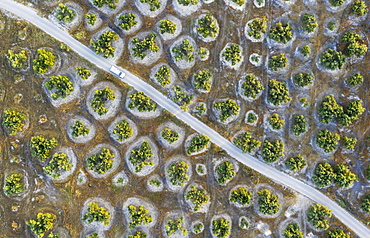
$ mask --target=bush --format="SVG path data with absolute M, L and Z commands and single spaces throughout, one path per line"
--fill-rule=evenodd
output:
M 198 4 L 198 0 L 178 0 L 178 2 L 180 5 L 187 6 L 192 5 L 196 5 Z
M 356 0 L 358 1 L 353 2 L 352 6 L 351 4 L 350 14 L 355 15 L 358 17 L 365 15 L 369 10 L 364 1 L 360 0 Z
M 174 86 L 173 89 L 175 93 L 175 96 L 173 97 L 173 101 L 177 103 L 180 107 L 180 108 L 186 112 L 189 110 L 188 106 L 193 103 L 193 100 L 192 100 L 194 96 L 193 94 L 187 94 L 186 91 L 182 91 L 181 87 L 179 86 Z
M 306 126 L 307 121 L 305 117 L 302 115 L 296 115 L 294 116 L 293 117 L 293 126 L 292 130 L 294 134 L 294 135 L 298 136 L 306 132 L 307 131 Z
M 194 209 L 192 209 L 196 212 L 199 211 L 204 204 L 208 204 L 210 197 L 206 192 L 204 189 L 198 188 L 194 186 L 191 186 L 189 191 L 186 193 L 185 198 L 186 200 L 190 200 L 191 203 L 195 205 Z
M 243 6 L 245 4 L 245 0 L 232 0 L 233 2 L 240 6 Z
M 43 167 L 44 173 L 52 177 L 53 179 L 57 179 L 61 176 L 60 172 L 66 171 L 70 171 L 72 167 L 72 165 L 68 157 L 65 153 L 55 153 L 52 157 L 52 158 L 48 163 L 48 164 Z
M 345 233 L 343 230 L 339 229 L 333 229 L 332 231 L 328 231 L 328 236 L 326 237 L 331 238 L 350 238 L 351 236 Z
M 304 98 L 300 98 L 299 101 L 300 102 L 302 107 L 306 107 L 309 106 L 309 103 L 306 97 L 302 97 Z
M 336 177 L 335 175 L 334 181 L 338 186 L 343 187 L 350 187 L 353 183 L 358 181 L 357 176 L 349 170 L 348 166 L 347 166 L 341 163 L 336 166 L 335 171 Z
M 301 87 L 310 86 L 314 80 L 314 78 L 312 74 L 310 73 L 300 73 L 293 76 L 293 79 L 296 84 Z
M 290 223 L 284 230 L 284 238 L 304 238 L 304 236 L 301 230 L 300 229 L 299 225 L 296 223 Z
M 153 33 L 149 33 L 149 35 L 143 39 L 141 40 L 138 38 L 133 38 L 133 40 L 131 42 L 135 45 L 132 49 L 134 53 L 133 56 L 135 57 L 139 57 L 142 61 L 146 56 L 147 54 L 143 52 L 149 51 L 154 52 L 159 52 L 159 47 L 156 43 L 156 40 L 157 34 Z
M 137 24 L 139 22 L 136 19 L 137 16 L 135 14 L 131 13 L 128 13 L 124 15 L 120 15 L 118 18 L 119 22 L 118 26 L 122 29 L 127 31 L 129 30 Z
M 328 24 L 327 28 L 331 31 L 333 31 L 335 28 L 335 22 L 331 21 L 328 23 Z
M 272 129 L 277 130 L 281 130 L 285 123 L 284 119 L 281 119 L 277 113 L 275 113 L 271 115 L 269 119 L 269 123 Z
M 45 236 L 45 233 L 52 229 L 53 229 L 55 220 L 57 218 L 56 215 L 48 213 L 38 213 L 37 216 L 37 220 L 31 220 L 25 223 L 30 227 L 30 230 L 39 238 L 41 238 Z
M 368 180 L 370 180 L 370 163 L 365 170 L 365 178 Z
M 106 114 L 108 111 L 107 107 L 106 109 L 105 106 L 106 102 L 109 100 L 113 101 L 116 97 L 116 96 L 111 88 L 107 87 L 103 88 L 105 89 L 101 89 L 95 90 L 93 99 L 90 104 L 94 112 L 97 112 L 99 116 Z
M 23 130 L 24 124 L 26 117 L 26 115 L 22 113 L 15 110 L 5 110 L 3 113 L 3 119 L 2 123 L 10 135 L 14 135 L 18 132 L 20 132 Z
M 246 131 L 241 136 L 234 138 L 233 143 L 240 148 L 241 148 L 243 153 L 253 153 L 257 148 L 261 146 L 261 141 L 252 137 L 250 132 Z
M 278 202 L 278 197 L 277 195 L 273 195 L 270 190 L 264 189 L 266 190 L 262 190 L 257 193 L 259 198 L 258 203 L 259 208 L 259 212 L 260 212 L 265 215 L 273 215 L 279 212 L 280 208 L 281 205 Z
M 291 170 L 293 171 L 302 170 L 307 164 L 305 160 L 301 155 L 297 155 L 297 156 L 290 158 L 289 159 L 285 161 L 285 165 Z
M 197 29 L 198 34 L 199 34 L 204 38 L 210 37 L 213 38 L 217 36 L 219 32 L 219 28 L 217 24 L 217 20 L 213 17 L 211 13 L 207 13 L 206 15 L 197 20 L 197 25 L 199 26 Z
M 158 0 L 140 0 L 140 2 L 145 3 L 147 3 L 149 6 L 150 7 L 150 11 L 155 11 L 160 8 L 161 4 L 162 3 Z
M 202 223 L 198 223 L 193 226 L 193 230 L 195 234 L 198 234 L 202 232 L 204 225 Z
M 60 3 L 57 8 L 55 15 L 55 16 L 59 21 L 63 21 L 68 23 L 72 21 L 76 16 L 76 13 L 71 9 L 67 6 L 62 3 Z
M 85 136 L 89 133 L 90 129 L 86 127 L 84 122 L 81 122 L 77 120 L 74 123 L 74 125 L 70 127 L 72 130 L 72 136 L 77 137 L 81 136 Z
M 189 39 L 183 39 L 180 45 L 172 47 L 172 51 L 174 54 L 175 61 L 183 60 L 183 59 L 187 62 L 192 62 L 195 60 L 194 55 L 194 50 L 195 50 Z
M 268 62 L 268 66 L 270 69 L 274 71 L 278 71 L 280 69 L 287 67 L 289 59 L 284 55 L 286 54 L 281 53 L 281 54 L 274 56 L 271 57 Z
M 342 35 L 341 41 L 346 44 L 345 49 L 345 51 L 346 55 L 350 57 L 354 55 L 359 56 L 364 55 L 366 54 L 368 50 L 368 46 L 366 45 L 366 41 L 362 39 L 360 39 L 364 37 L 360 34 L 358 34 L 352 31 L 349 31 Z
M 173 34 L 176 32 L 177 26 L 176 24 L 169 20 L 161 20 L 159 26 L 161 34 L 162 34 L 166 33 Z
M 175 186 L 185 186 L 185 181 L 186 183 L 189 179 L 189 177 L 187 174 L 189 171 L 189 167 L 187 163 L 183 161 L 179 161 L 171 164 L 167 170 L 167 171 L 169 174 L 170 182 Z
M 253 74 L 248 74 L 247 76 L 246 74 L 245 80 L 242 85 L 241 88 L 244 90 L 243 95 L 249 98 L 253 98 L 253 99 L 257 98 L 257 96 L 264 88 L 264 87 L 261 82 L 261 80 L 257 79 L 255 75 Z
M 336 175 L 332 167 L 329 163 L 325 162 L 324 163 L 318 164 L 316 168 L 315 169 L 314 174 L 312 177 L 313 182 L 314 180 L 315 185 L 321 188 L 325 187 L 331 184 L 333 180 L 334 178 L 335 180 Z
M 150 212 L 142 205 L 141 204 L 138 208 L 132 205 L 130 205 L 127 207 L 129 212 L 131 221 L 129 223 L 129 227 L 130 229 L 134 229 L 136 226 L 143 225 L 147 225 L 152 222 L 153 222 L 153 220 L 152 216 L 148 214 Z
M 362 84 L 364 79 L 362 75 L 359 73 L 357 73 L 353 75 L 346 80 L 348 84 L 354 87 L 358 86 L 356 85 Z
M 325 97 L 322 104 L 320 108 L 318 108 L 319 114 L 321 118 L 320 119 L 321 122 L 327 124 L 331 122 L 332 120 L 333 119 L 337 117 L 343 113 L 343 107 L 337 104 L 336 100 L 332 94 Z
M 215 237 L 220 238 L 225 238 L 229 236 L 231 232 L 231 226 L 228 224 L 231 223 L 227 220 L 222 218 L 218 218 L 220 219 L 214 220 L 212 222 L 212 233 Z
M 355 120 L 359 120 L 358 119 L 366 109 L 363 106 L 360 100 L 354 100 L 356 101 L 351 101 L 347 106 L 344 111 L 344 113 L 340 114 L 338 118 L 340 124 L 344 126 L 348 126 L 352 124 Z
M 269 82 L 269 88 L 267 100 L 276 106 L 280 106 L 282 103 L 286 103 L 290 102 L 292 98 L 290 97 L 289 96 L 289 92 L 287 86 L 288 85 L 284 82 L 277 81 L 276 79 L 271 79 Z
M 88 20 L 87 23 L 93 26 L 94 26 L 97 19 L 97 15 L 93 13 L 89 13 L 85 15 L 85 18 Z
M 329 0 L 330 3 L 335 7 L 341 6 L 345 1 L 346 0 Z
M 311 49 L 309 45 L 305 45 L 300 51 L 301 54 L 305 57 L 309 56 L 311 52 Z
M 13 173 L 8 176 L 5 179 L 4 188 L 3 186 L 4 192 L 8 195 L 12 195 L 21 193 L 24 191 L 25 191 L 23 180 L 23 175 L 19 173 Z
M 234 165 L 229 161 L 224 161 L 219 165 L 217 166 L 215 170 L 218 176 L 218 180 L 217 178 L 218 183 L 223 184 L 225 184 L 235 176 L 236 174 L 234 167 Z
M 357 139 L 355 138 L 350 138 L 346 136 L 345 136 L 341 139 L 343 139 L 345 148 L 349 150 L 353 150 L 357 142 Z
M 69 95 L 71 95 L 74 90 L 73 83 L 67 76 L 61 75 L 57 75 L 59 76 L 51 76 L 48 81 L 46 81 L 44 85 L 47 89 L 51 91 L 51 90 L 55 89 L 55 93 L 51 93 L 52 100 L 56 100 L 60 98 L 64 99 L 65 98 Z
M 263 34 L 266 33 L 267 23 L 267 19 L 264 15 L 263 17 L 254 19 L 251 23 L 248 23 L 248 25 L 251 31 L 248 32 L 248 34 L 249 36 L 254 38 L 255 39 L 261 39 Z
M 206 107 L 204 103 L 199 103 L 195 108 L 196 115 L 197 114 L 200 118 L 206 111 Z
M 319 25 L 316 22 L 316 17 L 312 14 L 306 13 L 302 15 L 301 20 L 302 21 L 304 30 L 309 33 L 314 32 L 315 28 Z
M 51 140 L 46 139 L 43 135 L 41 135 L 37 136 L 31 137 L 30 143 L 31 149 L 31 153 L 33 157 L 37 157 L 39 160 L 44 161 L 50 156 L 50 151 L 55 147 L 58 145 L 58 141 L 54 138 L 49 139 Z
M 247 119 L 247 123 L 252 124 L 258 119 L 256 114 L 252 112 L 250 114 L 249 112 Z
M 335 150 L 339 143 L 340 137 L 339 135 L 325 129 L 326 130 L 319 131 L 317 132 L 317 136 L 316 143 L 320 148 L 324 149 L 325 153 L 327 153 L 331 152 Z
M 241 217 L 239 221 L 239 227 L 242 229 L 248 229 L 250 225 L 249 224 L 246 218 L 245 217 Z
M 76 74 L 80 76 L 81 78 L 81 79 L 85 80 L 89 78 L 91 75 L 91 74 L 90 70 L 87 69 L 83 67 L 79 67 L 77 68 L 76 69 Z
M 99 205 L 98 204 L 94 202 L 90 202 L 89 204 L 88 211 L 82 218 L 83 221 L 87 221 L 89 224 L 95 221 L 103 223 L 105 225 L 109 225 L 111 216 L 107 209 L 103 207 L 99 207 Z
M 129 160 L 135 168 L 135 172 L 137 173 L 141 171 L 144 166 L 150 166 L 154 165 L 154 162 L 152 161 L 148 162 L 147 160 L 148 160 L 153 157 L 154 154 L 153 154 L 150 146 L 148 142 L 149 141 L 144 140 L 139 148 L 135 150 L 131 150 L 131 154 L 129 158 Z
M 152 179 L 152 180 L 149 181 L 149 184 L 152 185 L 156 186 L 157 188 L 160 187 L 161 183 L 160 181 Z
M 166 129 L 162 130 L 161 135 L 167 142 L 171 144 L 178 140 L 179 138 L 179 134 L 175 131 L 172 130 L 168 128 L 164 128 Z
M 276 162 L 280 157 L 284 156 L 284 145 L 281 140 L 277 140 L 273 142 L 269 142 L 268 140 L 265 140 L 263 144 L 262 153 L 263 158 L 266 162 L 271 163 Z
M 199 56 L 201 60 L 205 60 L 206 58 L 209 54 L 209 50 L 207 48 L 201 47 L 200 46 L 198 53 Z
M 199 152 L 205 148 L 209 146 L 210 140 L 210 139 L 207 135 L 199 134 L 201 135 L 194 136 L 191 140 L 190 144 L 186 149 L 187 156 L 188 155 L 190 155 L 194 153 Z
M 55 62 L 55 55 L 51 52 L 48 51 L 44 49 L 38 49 L 37 52 L 37 54 L 35 58 L 32 62 L 33 62 L 33 69 L 36 74 L 45 74 L 49 68 L 49 67 L 54 66 Z
M 169 66 L 166 65 L 162 65 L 157 71 L 154 75 L 154 76 L 158 82 L 161 86 L 165 87 L 171 83 L 171 72 Z
M 102 148 L 101 152 L 99 154 L 93 155 L 88 158 L 87 159 L 88 165 L 88 169 L 93 171 L 99 174 L 104 174 L 109 170 L 112 168 L 114 155 L 110 150 L 106 148 Z
M 8 59 L 11 64 L 11 67 L 14 68 L 22 68 L 26 62 L 27 60 L 27 55 L 25 50 L 21 50 L 18 54 L 16 53 L 12 50 L 8 50 L 8 54 L 7 52 L 6 57 Z
M 362 210 L 363 210 L 367 213 L 370 213 L 370 194 L 367 194 L 367 196 L 366 194 L 362 200 L 361 206 L 360 206 Z
M 128 238 L 147 238 L 147 234 L 141 231 L 136 231 L 134 235 L 129 235 Z
M 292 40 L 293 36 L 293 33 L 292 28 L 289 23 L 284 24 L 280 22 L 275 23 L 275 27 L 271 27 L 269 34 L 270 38 L 274 40 L 282 43 L 285 44 L 291 40 Z
M 94 48 L 94 52 L 97 54 L 103 54 L 103 57 L 106 58 L 110 57 L 114 57 L 115 47 L 112 46 L 112 42 L 115 40 L 118 40 L 119 36 L 113 31 L 107 30 L 109 31 L 107 31 L 100 35 L 98 39 L 94 41 L 90 40 L 90 45 Z
M 316 204 L 310 206 L 307 212 L 307 220 L 316 228 L 320 230 L 327 230 L 329 227 L 328 220 L 325 218 L 329 218 L 333 215 L 332 214 L 331 210 L 324 206 L 320 204 Z
M 221 122 L 225 122 L 229 117 L 238 115 L 240 110 L 240 106 L 238 105 L 236 101 L 229 99 L 225 100 L 227 101 L 220 101 L 215 103 L 214 106 L 217 109 L 221 111 L 219 117 L 219 118 Z
M 118 140 L 121 141 L 122 141 L 131 137 L 133 133 L 133 129 L 131 128 L 129 122 L 125 120 L 120 121 L 122 122 L 117 123 L 112 133 L 118 136 Z
M 188 230 L 183 227 L 182 228 L 183 221 L 184 223 L 184 219 L 183 217 L 179 217 L 178 219 L 174 221 L 175 220 L 169 220 L 165 226 L 165 228 L 167 236 L 171 236 L 174 233 L 179 230 L 182 232 L 183 236 L 187 236 L 188 232 Z
M 202 70 L 194 74 L 194 79 L 193 77 L 194 83 L 194 87 L 197 89 L 206 91 L 210 91 L 211 87 L 211 82 L 212 74 L 210 71 L 206 70 Z
M 324 51 L 322 55 L 320 57 L 320 61 L 322 65 L 326 68 L 330 70 L 342 69 L 345 63 L 346 59 L 346 58 L 340 50 L 339 52 L 331 48 L 327 49 L 329 50 Z
M 104 5 L 108 5 L 108 7 L 112 9 L 116 9 L 116 7 L 115 3 L 118 3 L 119 0 L 93 0 L 93 5 L 98 7 L 99 8 L 104 7 Z
M 242 49 L 240 45 L 234 44 L 233 44 L 228 47 L 224 49 L 226 50 L 222 53 L 222 58 L 223 56 L 226 61 L 231 61 L 231 65 L 233 66 L 237 64 L 242 60 L 242 56 L 241 53 Z
M 154 101 L 153 103 L 151 99 L 149 96 L 145 96 L 143 92 L 137 92 L 135 93 L 134 93 L 129 96 L 131 100 L 131 101 L 128 105 L 129 109 L 134 110 L 136 107 L 139 112 L 149 112 L 154 111 L 157 109 L 157 105 Z
M 252 193 L 245 187 L 240 187 L 236 189 L 234 189 L 231 193 L 230 202 L 238 203 L 238 204 L 242 205 L 246 205 L 250 204 L 250 203 L 252 199 Z
M 258 64 L 261 58 L 261 56 L 259 55 L 254 55 L 251 57 L 251 61 L 256 63 L 257 64 Z

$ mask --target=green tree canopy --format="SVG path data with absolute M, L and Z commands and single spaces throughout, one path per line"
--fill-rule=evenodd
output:
M 272 194 L 270 190 L 265 189 L 258 192 L 257 194 L 259 198 L 258 203 L 259 208 L 259 212 L 260 212 L 266 215 L 273 215 L 279 212 L 280 210 L 280 206 L 281 206 L 278 202 L 278 196 L 273 194 Z
M 93 47 L 96 54 L 103 54 L 103 57 L 106 58 L 110 57 L 114 57 L 115 47 L 112 46 L 112 42 L 116 40 L 118 40 L 119 36 L 113 31 L 109 30 L 99 36 L 95 41 L 91 40 L 89 44 Z
M 307 220 L 315 227 L 320 230 L 327 230 L 329 227 L 328 220 L 325 218 L 329 218 L 333 215 L 332 214 L 331 210 L 324 206 L 320 204 L 315 204 L 310 206 L 307 212 Z
M 45 74 L 49 68 L 49 67 L 54 66 L 56 57 L 53 53 L 44 49 L 38 49 L 37 52 L 37 54 L 35 58 L 32 62 L 33 62 L 33 69 L 36 74 Z
M 284 145 L 281 140 L 276 140 L 273 142 L 271 142 L 267 140 L 265 140 L 263 144 L 262 150 L 262 154 L 263 158 L 266 162 L 271 163 L 276 162 L 280 157 L 284 156 Z
M 52 100 L 56 100 L 60 98 L 64 99 L 65 98 L 69 95 L 71 95 L 74 90 L 73 82 L 66 76 L 64 75 L 59 75 L 55 76 L 51 76 L 48 81 L 45 82 L 45 86 L 49 91 L 53 90 L 55 91 L 51 94 Z
M 135 168 L 135 172 L 137 173 L 141 171 L 142 170 L 144 166 L 150 166 L 154 165 L 154 162 L 153 161 L 149 161 L 153 156 L 154 155 L 148 141 L 144 140 L 141 144 L 139 148 L 131 150 L 131 154 L 128 160 L 130 161 Z
M 12 50 L 8 50 L 8 54 L 7 52 L 6 57 L 8 59 L 11 64 L 11 67 L 14 68 L 22 68 L 27 61 L 27 55 L 25 50 L 22 50 L 18 53 L 14 53 L 16 52 Z
M 336 175 L 333 168 L 332 167 L 329 163 L 325 162 L 317 165 L 316 169 L 315 167 L 314 176 L 313 174 L 312 179 L 317 187 L 325 187 L 331 184 L 334 179 L 335 179 Z
M 250 204 L 251 200 L 252 200 L 252 196 L 253 194 L 245 187 L 240 187 L 233 190 L 232 189 L 230 200 L 232 202 L 237 203 L 241 205 L 246 205 Z
M 114 159 L 113 159 L 115 155 L 107 148 L 102 148 L 102 149 L 99 154 L 96 154 L 91 156 L 87 158 L 88 165 L 88 169 L 93 171 L 99 174 L 104 174 L 109 170 L 112 168 Z
M 90 202 L 89 205 L 87 213 L 84 215 L 83 215 L 82 219 L 83 221 L 87 220 L 88 223 L 91 223 L 95 221 L 98 222 L 100 222 L 105 225 L 109 225 L 111 216 L 110 214 L 105 207 L 99 207 L 99 205 L 98 204 L 94 202 Z
M 338 186 L 343 187 L 348 187 L 352 185 L 353 183 L 358 181 L 357 177 L 348 167 L 348 166 L 341 163 L 337 164 L 334 171 L 336 175 L 334 179 L 334 181 Z
M 257 139 L 253 137 L 252 136 L 250 132 L 246 131 L 239 136 L 233 139 L 233 143 L 240 148 L 241 148 L 243 153 L 253 153 L 257 148 L 261 146 L 262 142 Z
M 38 213 L 37 216 L 37 220 L 31 220 L 25 223 L 30 227 L 30 230 L 39 238 L 41 238 L 45 236 L 46 232 L 50 231 L 49 230 L 53 229 L 55 221 L 57 217 L 56 215 L 48 213 Z
M 15 110 L 11 110 L 9 109 L 10 110 L 5 110 L 3 113 L 3 119 L 2 123 L 10 135 L 14 135 L 18 132 L 20 132 L 22 131 L 25 124 L 26 116 L 25 114 Z

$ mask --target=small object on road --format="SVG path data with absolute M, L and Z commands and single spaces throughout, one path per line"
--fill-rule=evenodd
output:
M 121 71 L 116 67 L 115 66 L 111 66 L 110 71 L 118 76 L 123 79 L 125 77 L 125 73 Z

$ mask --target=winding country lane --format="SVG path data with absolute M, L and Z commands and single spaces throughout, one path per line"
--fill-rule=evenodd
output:
M 267 177 L 272 179 L 302 194 L 318 203 L 326 206 L 332 210 L 333 214 L 358 235 L 363 238 L 370 238 L 370 230 L 363 224 L 342 208 L 335 202 L 316 189 L 278 170 L 247 154 L 243 154 L 240 149 L 235 146 L 229 141 L 212 129 L 188 113 L 184 112 L 172 101 L 167 98 L 150 85 L 128 71 L 124 70 L 126 77 L 122 80 L 126 83 L 132 86 L 137 90 L 143 92 L 150 97 L 161 106 L 198 132 L 202 134 L 208 135 L 213 143 L 219 146 L 223 149 L 231 156 L 240 162 L 262 174 Z M 54 25 L 48 20 L 37 15 L 34 10 L 21 4 L 8 0 L 0 0 L 0 8 L 7 10 L 32 23 L 53 37 L 66 44 L 77 53 L 84 58 L 88 60 L 99 68 L 108 72 L 113 63 L 109 60 L 97 55 L 91 50 L 72 37 L 66 32 Z

